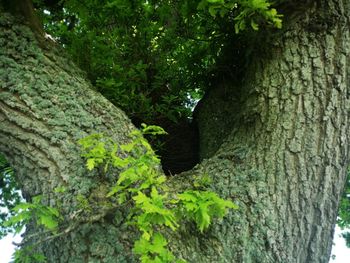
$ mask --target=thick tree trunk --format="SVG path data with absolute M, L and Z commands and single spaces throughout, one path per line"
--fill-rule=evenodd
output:
M 224 248 L 231 248 L 224 257 L 241 262 L 328 262 L 332 243 L 331 238 L 337 213 L 337 208 L 345 177 L 349 156 L 349 61 L 350 44 L 349 33 L 349 1 L 319 1 L 318 5 L 313 5 L 289 23 L 283 34 L 276 39 L 266 39 L 264 46 L 259 48 L 251 62 L 239 91 L 222 86 L 213 91 L 201 104 L 198 114 L 199 129 L 201 133 L 201 156 L 209 159 L 206 164 L 202 164 L 217 181 L 216 188 L 239 201 L 239 219 L 234 219 L 229 227 L 223 231 Z M 223 140 L 220 134 L 229 134 L 220 146 L 219 142 Z M 242 249 L 242 255 L 235 255 L 238 246 Z M 216 127 L 220 127 L 218 133 Z
M 304 9 L 300 16 L 291 17 L 287 27 L 279 37 L 268 39 L 251 62 L 239 91 L 220 86 L 203 100 L 197 114 L 201 136 L 202 162 L 194 170 L 177 177 L 178 182 L 185 181 L 197 174 L 206 173 L 213 178 L 213 188 L 224 197 L 233 199 L 240 206 L 239 210 L 231 212 L 222 222 L 217 222 L 203 236 L 189 226 L 184 226 L 173 238 L 172 250 L 191 262 L 329 262 L 332 233 L 349 157 L 349 62 L 350 54 L 349 19 L 350 1 L 335 1 L 321 1 Z M 69 190 L 62 199 L 65 218 L 72 221 L 79 217 L 79 224 L 66 234 L 47 242 L 41 249 L 51 262 L 134 262 L 130 252 L 131 232 L 123 223 L 123 212 L 119 212 L 119 220 L 111 220 L 109 214 L 97 206 L 111 181 L 86 172 L 75 141 L 91 132 L 104 132 L 122 143 L 133 128 L 126 116 L 89 87 L 79 71 L 53 48 L 46 50 L 40 49 L 31 33 L 9 16 L 2 14 L 0 20 L 0 151 L 6 155 L 14 167 L 26 198 L 42 193 L 49 204 L 58 203 L 52 189 L 65 185 Z M 78 194 L 87 196 L 96 203 L 93 219 L 91 214 L 84 220 L 78 212 L 80 208 L 76 198 Z M 27 237 L 37 229 L 29 228 L 27 234 Z

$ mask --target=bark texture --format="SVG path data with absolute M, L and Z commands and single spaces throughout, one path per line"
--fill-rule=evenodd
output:
M 243 242 L 242 254 L 230 257 L 228 261 L 249 262 L 328 262 L 332 243 L 331 238 L 337 211 L 337 206 L 342 189 L 348 163 L 349 125 L 349 1 L 318 1 L 289 23 L 288 27 L 278 38 L 266 39 L 266 44 L 258 49 L 244 78 L 238 99 L 233 92 L 224 95 L 225 100 L 221 100 L 215 95 L 202 102 L 202 108 L 198 114 L 198 120 L 203 152 L 200 156 L 209 157 L 205 169 L 217 165 L 221 168 L 211 170 L 214 178 L 219 182 L 226 176 L 231 183 L 224 183 L 220 188 L 223 192 L 227 191 L 239 201 L 240 207 L 238 213 L 242 213 L 240 227 L 245 226 L 244 234 L 231 228 L 224 235 L 229 240 L 223 247 L 234 247 Z M 230 172 L 244 167 L 244 171 L 251 167 L 257 175 L 249 179 L 237 177 Z M 230 134 L 218 148 L 217 141 L 223 140 L 215 130 L 216 122 L 223 132 Z M 211 93 L 216 94 L 227 92 L 227 88 L 223 86 Z M 233 110 L 228 118 L 229 107 Z M 231 225 L 235 225 L 238 221 L 232 221 Z
M 102 186 L 111 184 L 107 177 L 101 178 L 85 169 L 77 142 L 81 138 L 92 133 L 105 133 L 121 143 L 127 141 L 127 136 L 134 127 L 123 112 L 116 108 L 99 94 L 93 91 L 80 71 L 56 49 L 41 50 L 35 38 L 28 28 L 22 25 L 10 15 L 2 13 L 0 19 L 0 150 L 8 159 L 15 170 L 25 198 L 30 200 L 34 195 L 44 195 L 46 203 L 56 206 L 60 201 L 66 222 L 72 221 L 78 217 L 82 221 L 76 229 L 61 239 L 46 243 L 43 248 L 50 262 L 122 262 L 129 247 L 122 244 L 123 240 L 122 228 L 111 223 L 105 223 L 103 218 L 98 222 L 88 222 L 92 220 L 76 212 L 82 210 L 76 196 L 85 196 L 95 203 L 93 215 L 105 214 L 98 205 L 108 189 Z M 54 196 L 54 188 L 63 186 L 69 190 L 62 197 Z M 38 230 L 29 228 L 26 237 Z
M 308 262 L 328 262 L 332 243 L 331 239 L 339 200 L 344 183 L 349 156 L 349 139 L 350 50 L 349 21 L 350 1 L 320 1 L 304 8 L 302 14 L 291 17 L 288 26 L 278 37 L 268 38 L 252 61 L 239 88 L 230 90 L 226 84 L 219 86 L 205 98 L 197 112 L 200 136 L 202 162 L 192 170 L 176 177 L 174 186 L 180 188 L 196 175 L 206 173 L 213 179 L 212 188 L 225 198 L 231 198 L 240 206 L 239 210 L 231 212 L 222 222 L 218 222 L 201 236 L 191 225 L 182 226 L 179 232 L 171 237 L 173 252 L 191 262 Z M 92 89 L 78 70 L 55 49 L 41 50 L 31 32 L 8 15 L 0 14 L 0 151 L 6 155 L 15 169 L 26 197 L 43 194 L 47 203 L 62 202 L 66 219 L 71 221 L 84 215 L 73 216 L 80 210 L 76 195 L 86 195 L 95 204 L 97 219 L 86 218 L 65 235 L 47 242 L 41 249 L 51 262 L 134 262 L 129 249 L 134 235 L 123 223 L 123 210 L 114 221 L 99 205 L 111 180 L 86 172 L 76 144 L 78 139 L 92 132 L 104 132 L 123 144 L 133 127 L 125 115 Z M 70 190 L 60 199 L 52 193 L 56 186 L 65 186 Z M 28 228 L 27 237 L 37 229 Z

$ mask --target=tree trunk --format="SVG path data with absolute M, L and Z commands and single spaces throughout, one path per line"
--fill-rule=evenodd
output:
M 202 166 L 217 179 L 216 188 L 239 201 L 238 219 L 232 220 L 230 229 L 223 232 L 224 247 L 240 247 L 242 251 L 241 255 L 234 254 L 238 250 L 232 249 L 223 257 L 240 262 L 328 262 L 331 249 L 333 229 L 337 213 L 337 207 L 344 183 L 349 156 L 349 51 L 349 1 L 320 1 L 318 5 L 312 5 L 292 20 L 284 19 L 289 22 L 283 33 L 277 38 L 266 37 L 263 47 L 257 49 L 251 61 L 239 91 L 223 85 L 210 93 L 201 104 L 197 115 L 201 137 L 202 158 L 210 158 Z M 222 134 L 230 134 L 225 138 L 219 137 Z
M 349 88 L 350 52 L 349 19 L 350 1 L 321 0 L 313 4 L 299 6 L 300 14 L 294 13 L 286 18 L 288 24 L 278 36 L 266 37 L 249 64 L 241 84 L 223 83 L 205 97 L 197 110 L 197 119 L 199 126 L 202 162 L 191 171 L 178 176 L 175 180 L 182 183 L 196 175 L 206 173 L 213 179 L 212 188 L 224 197 L 231 198 L 239 205 L 239 209 L 231 212 L 222 222 L 216 222 L 205 234 L 200 234 L 190 225 L 181 227 L 180 232 L 172 236 L 172 251 L 191 262 L 328 262 L 331 249 L 333 229 L 339 200 L 344 183 L 349 156 Z M 58 201 L 52 190 L 59 186 L 66 186 L 69 190 L 62 199 L 65 219 L 74 221 L 74 213 L 80 209 L 76 196 L 83 195 L 96 203 L 94 210 L 95 219 L 88 218 L 66 234 L 47 242 L 41 249 L 51 262 L 134 262 L 130 250 L 133 234 L 123 223 L 123 211 L 119 211 L 119 219 L 113 220 L 108 213 L 98 206 L 111 182 L 85 170 L 76 142 L 80 138 L 92 132 L 104 132 L 121 143 L 125 142 L 127 135 L 133 128 L 126 116 L 101 96 L 93 91 L 80 72 L 54 48 L 41 49 L 27 28 L 18 24 L 11 16 L 2 14 L 0 20 L 0 122 L 0 151 L 6 155 L 15 169 L 26 198 L 42 193 L 48 203 L 55 205 Z M 26 237 L 37 230 L 29 227 Z

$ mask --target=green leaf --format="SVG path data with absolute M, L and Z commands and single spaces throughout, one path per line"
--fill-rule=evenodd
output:
M 116 156 L 114 156 L 113 161 L 113 166 L 116 167 L 123 168 L 127 167 L 130 163 L 130 159 L 128 158 L 123 159 Z
M 204 229 L 208 228 L 208 225 L 209 227 L 211 221 L 210 216 L 208 213 L 208 208 L 209 204 L 207 203 L 201 203 L 199 206 L 199 213 L 197 213 L 198 217 L 197 223 L 198 223 L 200 231 L 203 232 Z
M 142 255 L 141 258 L 141 262 L 162 262 L 160 263 L 168 262 L 172 262 L 175 258 L 173 254 L 166 248 L 167 243 L 168 243 L 164 237 L 164 236 L 159 233 L 155 233 L 153 237 L 154 238 L 152 238 L 148 240 L 141 237 L 140 240 L 136 241 L 134 246 L 133 253 Z
M 210 6 L 208 9 L 209 12 L 212 17 L 216 17 L 217 9 L 217 7 L 215 6 Z
M 204 10 L 208 4 L 207 0 L 202 0 L 202 1 L 198 3 L 197 9 L 200 10 Z
M 42 200 L 42 195 L 36 195 L 38 196 L 34 196 L 32 199 L 32 204 L 28 203 L 27 205 L 40 204 Z
M 39 253 L 35 253 L 32 255 L 34 262 L 40 263 L 41 262 L 46 262 L 47 259 L 43 254 Z
M 115 185 L 111 190 L 111 191 L 107 193 L 106 197 L 110 197 L 122 190 L 125 188 L 118 185 Z
M 144 194 L 142 192 L 138 192 L 136 197 L 135 195 L 133 198 L 134 201 L 135 199 L 136 204 L 142 204 L 146 202 L 148 202 L 149 198 Z
M 133 252 L 136 254 L 146 254 L 148 252 L 149 248 L 148 248 L 150 245 L 149 241 L 146 239 L 141 237 L 141 239 L 135 242 Z
M 49 206 L 45 206 L 45 207 L 48 211 L 50 215 L 52 215 L 56 217 L 59 217 L 60 215 L 59 211 L 55 208 Z
M 166 135 L 167 133 L 162 127 L 154 125 L 147 125 L 143 123 L 142 125 L 141 123 L 142 129 L 142 134 L 154 135 Z
M 167 245 L 167 242 L 163 235 L 159 234 L 161 233 L 156 233 L 153 238 L 154 249 L 156 250 L 160 250 L 165 246 Z
M 165 134 L 164 130 L 157 126 L 148 126 L 143 123 L 141 132 L 133 130 L 130 143 L 118 147 L 111 139 L 103 137 L 104 142 L 100 142 L 93 138 L 84 142 L 88 147 L 84 156 L 87 158 L 87 164 L 91 163 L 91 169 L 96 166 L 105 163 L 105 165 L 112 163 L 114 167 L 121 169 L 116 183 L 106 197 L 110 197 L 118 192 L 118 204 L 124 203 L 129 199 L 134 201 L 134 206 L 127 218 L 128 224 L 136 226 L 141 233 L 141 238 L 134 244 L 134 253 L 139 254 L 142 262 L 174 262 L 175 258 L 167 248 L 167 240 L 159 233 L 154 233 L 156 226 L 167 227 L 174 231 L 178 228 L 178 221 L 181 216 L 194 221 L 201 232 L 208 228 L 214 218 L 222 218 L 227 212 L 228 208 L 237 208 L 231 201 L 221 199 L 214 193 L 209 191 L 189 190 L 177 195 L 177 199 L 169 198 L 167 194 L 168 189 L 164 184 L 166 177 L 159 173 L 160 160 L 154 153 L 149 143 L 143 138 L 142 134 L 154 135 Z M 58 226 L 58 211 L 41 207 L 38 198 L 36 208 L 42 212 L 38 216 L 39 223 L 52 230 Z M 206 174 L 195 179 L 194 185 L 199 188 L 204 188 L 210 184 L 211 180 Z M 118 148 L 129 157 L 123 158 L 117 156 Z M 237 20 L 237 24 L 245 25 L 243 20 Z M 21 207 L 29 209 L 34 209 L 30 205 Z M 173 100 L 170 95 L 169 100 Z M 212 6 L 214 9 L 218 6 Z
M 120 193 L 118 196 L 118 202 L 119 204 L 123 204 L 126 200 L 126 193 Z
M 265 0 L 250 0 L 242 3 L 247 9 L 247 7 L 254 10 L 262 9 L 263 10 L 267 10 L 268 8 L 271 4 Z
M 257 31 L 259 28 L 258 24 L 254 22 L 256 21 L 252 20 L 251 21 L 251 25 L 252 29 Z
M 240 30 L 238 22 L 237 24 L 236 22 L 234 28 L 235 26 L 235 33 L 238 34 Z
M 224 18 L 227 14 L 229 11 L 229 10 L 225 8 L 226 9 L 222 8 L 220 10 L 220 14 L 221 18 Z
M 135 142 L 134 144 L 133 142 L 128 144 L 122 145 L 120 147 L 121 149 L 126 152 L 131 152 L 135 146 Z
M 213 3 L 224 4 L 225 3 L 224 0 L 207 0 L 208 3 Z
M 86 163 L 87 169 L 91 171 L 92 170 L 94 169 L 95 165 L 95 160 L 94 158 L 91 158 L 87 159 Z
M 50 230 L 53 230 L 57 228 L 58 224 L 57 219 L 56 221 L 53 217 L 49 216 L 41 215 L 43 216 L 40 216 L 38 220 L 38 224 L 40 224 L 44 226 L 46 228 Z
M 65 193 L 66 192 L 66 188 L 62 186 L 63 187 L 56 187 L 54 190 L 55 193 Z

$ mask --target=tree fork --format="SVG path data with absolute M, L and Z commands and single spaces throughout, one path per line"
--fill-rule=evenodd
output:
M 198 115 L 201 142 L 208 140 L 213 141 L 206 149 L 210 154 L 193 170 L 176 177 L 174 185 L 181 189 L 186 181 L 199 174 L 208 174 L 213 180 L 212 188 L 225 198 L 231 198 L 240 206 L 239 210 L 231 213 L 221 222 L 215 224 L 203 235 L 195 231 L 191 225 L 182 227 L 172 238 L 172 250 L 190 262 L 299 262 L 324 263 L 328 262 L 337 206 L 345 180 L 346 168 L 349 161 L 349 60 L 350 54 L 349 19 L 350 1 L 321 1 L 305 10 L 305 17 L 294 18 L 274 43 L 266 43 L 260 54 L 252 60 L 245 76 L 238 108 L 233 106 L 234 100 L 222 100 L 214 94 L 204 101 Z M 75 197 L 80 194 L 97 201 L 109 187 L 111 182 L 85 170 L 76 141 L 85 135 L 96 132 L 103 132 L 122 144 L 133 127 L 125 114 L 92 90 L 78 69 L 52 47 L 46 51 L 40 48 L 30 32 L 11 17 L 2 14 L 0 20 L 0 46 L 0 151 L 5 153 L 14 168 L 25 194 L 30 197 L 41 193 L 49 205 L 57 203 L 52 194 L 54 187 L 65 185 L 71 190 L 63 197 L 64 215 L 67 221 L 79 208 Z M 134 233 L 122 223 L 125 213 L 121 209 L 115 221 L 105 217 L 96 222 L 83 224 L 68 234 L 46 244 L 40 248 L 51 262 L 134 262 L 130 249 Z M 216 145 L 215 121 L 209 122 L 211 116 L 220 117 L 223 104 L 227 106 L 222 119 L 232 118 L 232 122 L 223 124 L 225 137 Z M 30 226 L 27 231 L 27 236 L 38 230 Z

